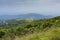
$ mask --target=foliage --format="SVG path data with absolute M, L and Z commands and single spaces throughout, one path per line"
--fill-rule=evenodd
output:
M 18 37 L 22 37 L 27 35 L 34 34 L 34 33 L 39 33 L 38 37 L 37 34 L 35 34 L 37 36 L 31 35 L 35 37 L 33 37 L 29 39 L 28 40 L 60 40 L 60 38 L 59 38 L 60 36 L 58 36 L 60 34 L 60 30 L 59 29 L 60 28 L 60 16 L 57 17 L 54 17 L 54 18 L 47 18 L 48 19 L 34 20 L 34 21 L 29 20 L 27 21 L 27 20 L 17 20 L 17 19 L 14 19 L 14 20 L 8 20 L 2 23 L 3 25 L 0 25 L 0 38 L 3 38 L 4 40 L 7 40 L 7 39 L 4 39 L 4 38 L 8 37 L 11 38 L 12 40 L 14 40 L 17 35 Z M 54 28 L 56 28 L 56 30 Z M 56 32 L 57 34 L 55 34 Z M 39 35 L 41 35 L 40 37 Z M 50 37 L 52 37 L 50 38 Z M 0 23 L 1 24 L 1 23 Z M 53 31 L 52 31 L 53 30 Z M 58 30 L 58 31 L 57 30 Z M 52 33 L 52 34 L 51 34 Z M 24 39 L 25 40 L 25 39 Z M 26 40 L 27 40 L 27 39 Z

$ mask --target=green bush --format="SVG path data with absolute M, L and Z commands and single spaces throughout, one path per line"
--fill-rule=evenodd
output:
M 5 34 L 5 32 L 4 31 L 0 31 L 0 38 L 2 38 Z

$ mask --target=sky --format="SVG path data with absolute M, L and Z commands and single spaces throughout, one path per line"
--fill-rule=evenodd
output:
M 47 15 L 60 15 L 60 0 L 0 0 L 0 15 L 8 14 L 9 15 L 21 14 L 32 13 L 37 13 Z

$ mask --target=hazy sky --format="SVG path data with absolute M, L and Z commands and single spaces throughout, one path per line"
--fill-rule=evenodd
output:
M 45 14 L 48 15 L 46 14 L 55 15 L 60 15 L 60 0 L 0 0 L 0 15 L 3 14 L 15 14 L 28 13 L 36 13 Z

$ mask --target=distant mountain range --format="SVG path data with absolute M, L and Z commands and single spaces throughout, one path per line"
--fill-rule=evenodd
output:
M 31 18 L 35 20 L 46 18 L 49 18 L 53 16 L 48 16 L 35 13 L 28 13 L 30 14 L 26 14 L 14 15 L 0 15 L 0 20 L 4 20 L 13 19 L 19 18 L 23 19 L 27 18 Z

